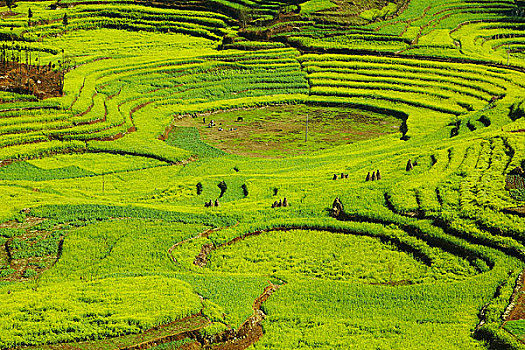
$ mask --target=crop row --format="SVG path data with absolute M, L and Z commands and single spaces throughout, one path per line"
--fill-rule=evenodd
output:
M 14 17 L 0 27 L 0 35 L 18 40 L 33 41 L 41 40 L 41 37 L 58 35 L 66 31 L 85 29 L 108 28 L 116 28 L 136 31 L 141 30 L 149 31 L 178 32 L 217 40 L 227 32 L 227 27 L 232 21 L 229 17 L 215 12 L 156 8 L 131 4 L 127 5 L 79 5 L 64 11 L 42 14 L 38 10 L 32 20 L 32 25 L 28 26 L 25 18 Z M 68 17 L 67 26 L 63 25 L 63 15 Z M 31 48 L 43 50 L 36 42 Z M 13 31 L 13 27 L 18 28 Z
M 375 30 L 379 33 L 392 34 L 411 40 L 410 46 L 399 53 L 408 55 L 458 59 L 476 59 L 486 61 L 501 61 L 490 55 L 481 55 L 477 52 L 464 50 L 465 36 L 472 37 L 484 33 L 477 28 L 487 25 L 506 23 L 511 26 L 519 25 L 522 20 L 519 16 L 520 12 L 519 6 L 513 1 L 508 0 L 498 1 L 445 1 L 430 4 L 423 0 L 416 0 L 409 3 L 407 9 L 394 19 L 378 23 L 372 23 L 366 27 Z M 439 43 L 446 43 L 446 47 L 439 48 Z M 461 36 L 455 34 L 456 30 L 461 32 Z M 463 31 L 463 27 L 469 28 Z
M 206 27 L 197 24 L 173 22 L 169 21 L 158 21 L 136 20 L 128 18 L 116 19 L 118 18 L 104 18 L 95 17 L 89 18 L 72 19 L 68 25 L 68 30 L 82 30 L 106 28 L 127 30 L 134 31 L 148 31 L 171 32 L 175 32 L 217 40 L 223 32 L 215 29 L 211 31 Z M 38 27 L 30 32 L 37 37 L 61 34 L 65 29 L 62 24 L 56 24 L 43 27 Z
M 473 74 L 471 79 L 476 80 L 480 79 L 489 83 L 493 80 L 504 80 L 509 81 L 508 72 L 502 69 L 488 69 L 480 66 L 468 64 L 441 62 L 426 60 L 412 59 L 392 57 L 370 56 L 344 55 L 337 55 L 328 54 L 324 55 L 305 55 L 300 57 L 300 61 L 307 65 L 311 61 L 313 66 L 321 65 L 350 66 L 348 67 L 357 66 L 360 64 L 368 65 L 372 64 L 393 66 L 393 69 L 397 69 L 403 71 L 407 71 L 420 69 L 431 70 L 435 70 L 443 75 L 457 76 L 459 77 L 463 74 Z M 475 79 L 476 75 L 481 77 Z M 493 83 L 502 86 L 497 82 Z
M 307 55 L 300 58 L 307 71 L 312 95 L 330 95 L 343 97 L 363 97 L 407 104 L 413 106 L 425 108 L 444 113 L 458 115 L 474 109 L 482 109 L 493 96 L 505 93 L 507 82 L 502 76 L 473 67 L 470 73 L 467 69 L 460 72 L 458 66 L 423 62 L 418 65 L 412 60 L 393 59 L 373 57 L 359 61 L 350 56 L 324 55 Z
M 252 0 L 220 0 L 200 1 L 202 0 L 192 1 L 176 0 L 168 2 L 166 5 L 173 8 L 179 8 L 187 12 L 194 11 L 198 13 L 198 10 L 209 11 L 215 11 L 214 16 L 219 17 L 223 13 L 231 17 L 240 17 L 242 12 L 249 13 L 255 19 L 272 19 L 279 11 L 280 7 L 287 4 L 280 1 Z M 113 6 L 118 3 L 122 7 L 136 7 L 137 2 L 129 1 L 125 0 L 116 2 L 112 0 L 107 0 L 104 5 L 97 5 L 98 7 L 105 6 Z M 89 5 L 93 3 L 90 1 L 72 0 L 64 0 L 60 3 L 78 6 Z M 158 2 L 161 4 L 166 0 Z
M 73 73 L 81 78 L 65 85 L 66 97 L 63 102 L 68 109 L 49 113 L 43 112 L 37 114 L 29 110 L 25 114 L 16 109 L 20 102 L 5 104 L 0 121 L 0 141 L 3 146 L 10 146 L 55 140 L 113 140 L 138 129 L 155 137 L 166 127 L 174 114 L 185 114 L 225 108 L 303 101 L 308 90 L 308 84 L 300 65 L 296 60 L 297 52 L 289 49 L 276 49 L 243 54 L 235 52 L 177 60 L 168 59 L 130 61 L 123 65 L 113 62 L 96 61 L 83 66 Z M 158 124 L 140 111 L 145 108 L 157 108 L 156 116 L 163 121 Z M 35 108 L 41 107 L 42 102 L 35 102 Z M 23 109 L 29 106 L 24 102 Z M 106 142 L 106 147 L 113 148 Z

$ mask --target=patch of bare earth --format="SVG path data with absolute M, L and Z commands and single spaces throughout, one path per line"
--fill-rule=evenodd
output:
M 21 15 L 23 14 L 10 11 L 3 11 L 5 12 L 0 12 L 0 16 L 1 18 L 16 17 L 23 16 Z M 4 7 L 5 6 L 5 2 L 3 2 L 3 4 L 1 3 Z
M 399 133 L 399 121 L 383 120 L 379 118 L 373 118 L 350 111 L 338 113 L 329 111 L 326 115 L 322 109 L 314 110 L 308 113 L 301 111 L 296 113 L 290 106 L 264 108 L 267 113 L 264 118 L 250 116 L 249 111 L 245 111 L 243 120 L 234 120 L 231 115 L 224 116 L 220 113 L 179 119 L 174 123 L 176 127 L 197 127 L 203 141 L 228 153 L 255 157 L 274 158 L 295 155 L 300 155 L 341 145 L 378 137 L 386 134 Z M 207 127 L 213 119 L 214 127 Z M 274 115 L 278 109 L 285 110 Z M 308 117 L 308 133 L 306 128 Z
M 511 303 L 508 308 L 506 315 L 504 324 L 509 321 L 521 320 L 525 319 L 525 269 L 519 276 L 514 293 L 511 299 L 512 299 Z
M 42 66 L 13 62 L 0 62 L 0 90 L 34 95 L 40 99 L 62 96 L 62 73 L 47 65 Z

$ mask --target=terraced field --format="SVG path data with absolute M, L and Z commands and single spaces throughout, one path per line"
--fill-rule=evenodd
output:
M 522 39 L 524 3 L 519 1 L 326 1 L 208 0 L 182 1 L 22 1 L 0 11 L 0 291 L 0 349 L 524 349 L 525 191 L 525 64 Z

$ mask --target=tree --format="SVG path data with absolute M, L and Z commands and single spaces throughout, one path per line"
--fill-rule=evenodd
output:
M 66 58 L 64 49 L 62 49 L 62 61 L 58 61 L 61 74 L 60 75 L 59 88 L 62 95 L 63 93 L 64 82 L 65 76 L 65 72 L 67 68 L 68 67 L 72 65 L 73 63 L 69 57 Z
M 252 11 L 244 7 L 239 10 L 239 19 L 243 28 L 245 28 L 248 22 L 250 22 L 252 19 Z
M 11 12 L 12 8 L 15 7 L 16 7 L 15 0 L 6 0 L 5 2 L 7 7 L 8 7 L 10 12 Z
M 66 28 L 68 24 L 68 18 L 67 14 L 64 14 L 63 19 L 63 24 Z
M 223 196 L 227 189 L 227 185 L 226 185 L 225 181 L 222 181 L 217 185 L 221 191 L 219 198 L 221 198 Z
M 28 11 L 28 26 L 31 26 L 31 19 L 33 16 L 33 14 L 31 8 L 29 8 Z
M 396 265 L 395 264 L 393 261 L 390 261 L 387 266 L 389 274 L 389 282 L 392 283 L 393 281 L 393 276 Z
M 203 190 L 203 186 L 201 182 L 200 182 L 198 183 L 197 183 L 196 187 L 197 193 L 197 195 L 200 195 L 201 194 Z
M 411 159 L 409 159 L 406 166 L 406 171 L 411 171 L 414 167 L 412 162 Z

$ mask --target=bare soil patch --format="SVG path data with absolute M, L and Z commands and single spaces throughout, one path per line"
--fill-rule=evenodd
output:
M 23 16 L 23 14 L 10 11 L 3 11 L 5 12 L 0 12 L 0 17 L 3 18 L 14 17 Z M 3 3 L 2 1 L 2 6 L 6 6 L 4 1 Z
M 39 66 L 14 62 L 4 62 L 0 64 L 0 90 L 33 95 L 40 99 L 62 96 L 62 72 L 54 70 L 51 66 Z
M 279 157 L 305 154 L 341 145 L 378 137 L 386 134 L 399 133 L 401 121 L 392 116 L 378 114 L 369 112 L 332 107 L 325 107 L 298 105 L 282 105 L 263 108 L 233 111 L 185 118 L 174 123 L 175 131 L 177 127 L 196 127 L 203 141 L 228 153 L 260 157 Z M 213 120 L 213 126 L 209 126 Z
M 517 288 L 516 288 L 512 299 L 511 304 L 512 309 L 508 315 L 505 319 L 505 322 L 510 321 L 521 320 L 525 319 L 525 273 L 522 272 L 519 277 L 519 279 L 517 282 Z M 514 305 L 512 308 L 512 304 Z

